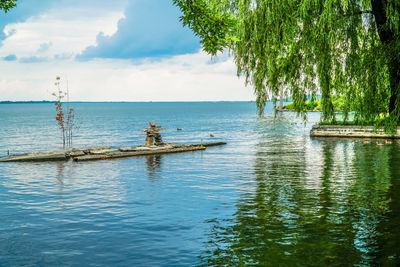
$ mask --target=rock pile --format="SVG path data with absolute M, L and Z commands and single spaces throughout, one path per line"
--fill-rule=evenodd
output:
M 160 131 L 166 129 L 159 126 L 157 126 L 154 120 L 149 122 L 149 127 L 148 127 L 141 131 L 146 132 L 147 135 L 146 136 L 145 145 L 146 147 L 159 146 L 163 145 L 162 137 L 161 136 Z

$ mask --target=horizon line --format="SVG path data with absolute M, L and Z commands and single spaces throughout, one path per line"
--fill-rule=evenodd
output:
M 77 101 L 61 102 L 64 103 L 187 103 L 206 102 L 255 102 L 255 100 L 196 100 L 190 101 L 192 100 L 188 100 L 186 101 Z M 55 103 L 58 101 L 48 100 L 1 100 L 0 104 L 27 103 Z

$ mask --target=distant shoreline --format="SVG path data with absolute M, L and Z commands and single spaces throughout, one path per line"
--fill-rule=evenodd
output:
M 256 101 L 249 101 L 243 100 L 245 101 L 71 101 L 68 103 L 236 103 L 240 102 L 253 103 Z M 56 103 L 56 101 L 51 101 L 43 100 L 41 101 L 0 101 L 0 104 L 49 104 Z M 62 102 L 65 103 L 67 102 Z
M 44 101 L 0 101 L 0 104 L 31 104 L 48 103 L 55 103 L 55 101 L 48 101 L 42 100 Z

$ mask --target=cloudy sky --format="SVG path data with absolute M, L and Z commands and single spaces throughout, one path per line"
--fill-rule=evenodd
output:
M 244 87 L 244 81 L 236 77 L 236 69 L 231 57 L 225 53 L 213 59 L 202 51 L 199 41 L 188 28 L 183 28 L 179 21 L 179 10 L 172 5 L 172 0 L 18 0 L 18 6 L 6 14 L 0 12 L 0 100 L 51 100 L 56 75 L 68 81 L 72 101 L 191 101 L 250 100 L 254 99 L 252 87 Z

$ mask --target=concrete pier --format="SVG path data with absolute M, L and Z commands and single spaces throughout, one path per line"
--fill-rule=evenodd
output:
M 377 138 L 396 139 L 400 139 L 400 127 L 397 128 L 397 132 L 394 134 L 389 134 L 385 133 L 383 128 L 379 128 L 377 129 L 373 126 L 352 126 L 330 125 L 314 125 L 311 130 L 310 135 L 312 137 L 337 137 L 360 138 Z

